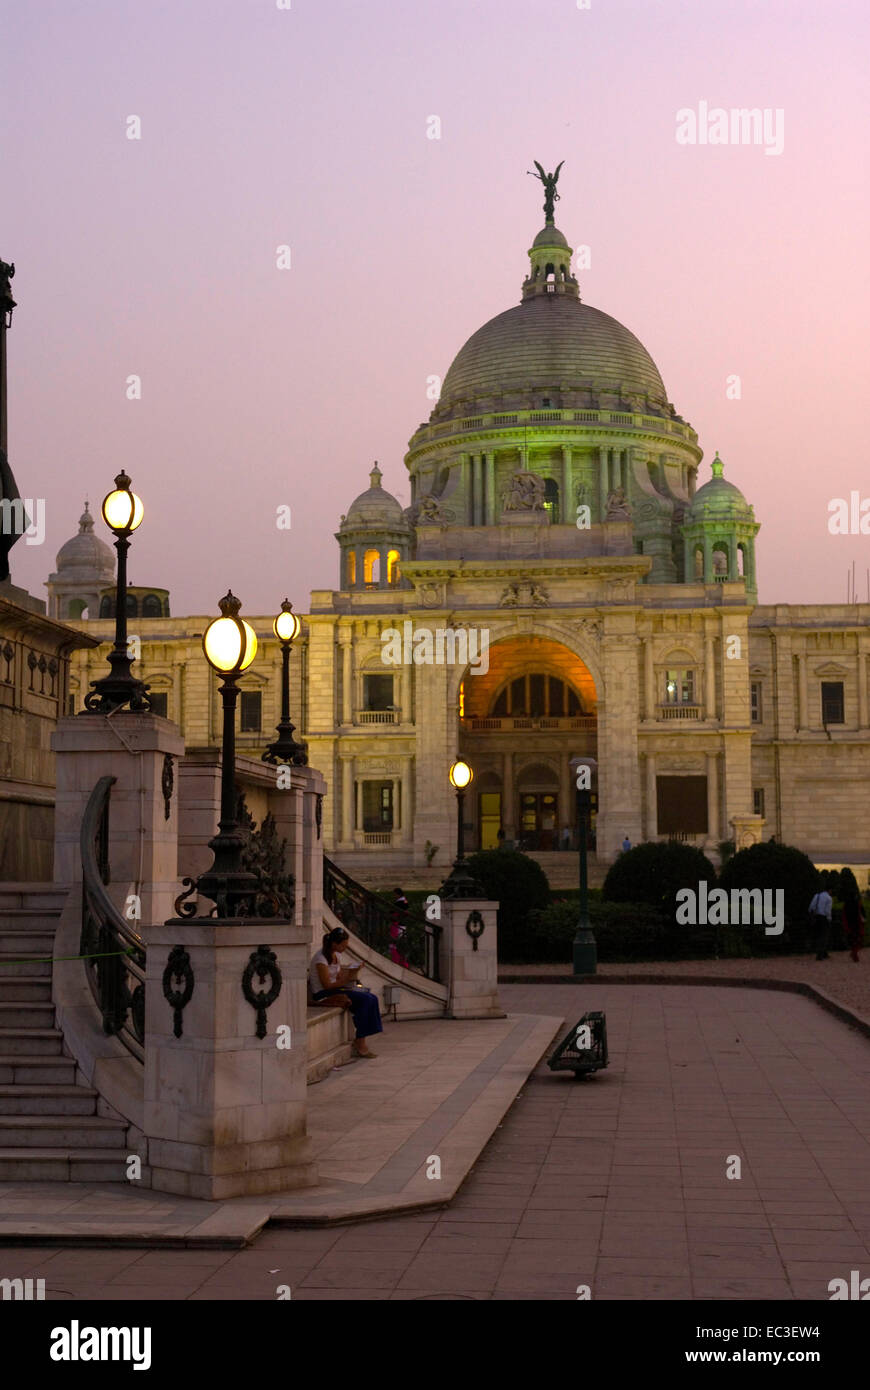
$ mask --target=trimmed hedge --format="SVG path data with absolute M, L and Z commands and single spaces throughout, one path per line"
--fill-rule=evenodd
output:
M 468 857 L 469 868 L 484 890 L 485 897 L 499 902 L 498 919 L 498 955 L 500 960 L 511 960 L 515 957 L 509 953 L 521 949 L 528 932 L 527 917 L 532 910 L 546 907 L 551 897 L 549 883 L 543 870 L 537 862 L 519 851 L 498 849 L 476 853 Z
M 676 892 L 687 887 L 695 888 L 703 881 L 712 887 L 716 882 L 716 872 L 713 865 L 700 850 L 681 841 L 647 842 L 621 854 L 609 868 L 602 890 L 602 898 L 606 901 L 636 904 L 645 903 L 656 908 L 672 919 L 676 909 Z

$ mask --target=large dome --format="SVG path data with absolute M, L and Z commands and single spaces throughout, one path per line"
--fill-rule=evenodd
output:
M 57 571 L 59 576 L 72 571 L 85 571 L 96 579 L 105 578 L 109 583 L 114 580 L 115 558 L 109 545 L 93 533 L 94 522 L 86 501 L 85 509 L 79 520 L 79 532 L 62 545 L 56 556 Z
M 431 417 L 433 421 L 463 413 L 473 413 L 478 403 L 487 402 L 486 408 L 521 407 L 520 397 L 533 397 L 530 405 L 541 405 L 541 398 L 550 398 L 554 407 L 563 403 L 559 397 L 586 392 L 608 392 L 623 398 L 641 397 L 646 411 L 671 414 L 664 385 L 655 363 L 635 335 L 613 317 L 570 296 L 546 294 L 524 299 L 520 304 L 494 317 L 469 338 L 457 355 L 443 381 L 439 402 Z

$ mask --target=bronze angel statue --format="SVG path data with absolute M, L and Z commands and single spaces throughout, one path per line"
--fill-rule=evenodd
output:
M 560 171 L 564 163 L 563 159 L 553 173 L 546 173 L 538 161 L 533 161 L 538 172 L 526 171 L 531 175 L 540 179 L 544 188 L 545 194 L 544 212 L 547 222 L 552 222 L 554 215 L 554 202 L 560 199 L 556 187 Z

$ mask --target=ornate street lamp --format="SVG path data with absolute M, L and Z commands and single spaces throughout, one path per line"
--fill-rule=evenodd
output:
M 481 887 L 474 878 L 467 864 L 464 852 L 464 802 L 465 790 L 473 779 L 473 770 L 465 761 L 460 759 L 453 764 L 449 771 L 449 781 L 456 791 L 457 807 L 457 855 L 450 874 L 442 886 L 441 895 L 448 898 L 482 898 L 484 894 Z
M 217 903 L 218 917 L 242 916 L 240 909 L 252 904 L 260 885 L 257 876 L 242 869 L 241 862 L 245 840 L 239 830 L 235 784 L 235 715 L 238 693 L 237 680 L 241 673 L 251 665 L 257 652 L 257 639 L 253 628 L 239 617 L 240 601 L 229 591 L 219 603 L 221 616 L 210 623 L 202 639 L 204 654 L 211 667 L 222 677 L 221 692 L 223 708 L 221 779 L 221 805 L 218 834 L 208 843 L 214 854 L 214 861 L 210 869 L 197 879 L 197 892 Z
M 597 972 L 597 946 L 589 919 L 588 906 L 588 870 L 587 847 L 589 820 L 592 796 L 591 787 L 592 775 L 598 764 L 593 757 L 575 756 L 569 763 L 575 779 L 579 845 L 579 914 L 577 928 L 573 943 L 573 975 L 591 975 Z M 581 777 L 580 769 L 585 769 L 585 775 Z
M 286 598 L 281 605 L 281 610 L 273 622 L 273 630 L 281 643 L 282 655 L 282 675 L 281 718 L 277 726 L 278 738 L 268 746 L 262 755 L 262 761 L 278 764 L 307 765 L 307 744 L 296 741 L 293 736 L 295 728 L 290 719 L 289 706 L 289 664 L 291 647 L 301 630 L 301 620 L 292 611 L 292 605 Z
M 132 659 L 128 652 L 127 629 L 127 556 L 130 535 L 142 521 L 144 510 L 142 502 L 130 489 L 131 478 L 122 469 L 115 479 L 115 489 L 104 498 L 102 505 L 103 519 L 116 536 L 115 545 L 118 555 L 115 606 L 115 635 L 114 646 L 108 657 L 111 674 L 91 684 L 91 690 L 84 700 L 85 712 L 107 714 L 128 704 L 132 711 L 139 712 L 150 710 L 148 686 L 131 674 Z

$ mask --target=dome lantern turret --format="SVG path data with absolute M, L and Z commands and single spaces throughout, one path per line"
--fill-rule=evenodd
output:
M 754 510 L 738 487 L 724 477 L 724 465 L 717 452 L 711 464 L 711 478 L 697 490 L 686 512 L 682 532 L 684 547 L 685 578 L 687 582 L 700 581 L 708 583 L 744 580 L 747 591 L 754 594 L 757 590 L 754 548 L 754 539 L 760 527 L 754 516 Z
M 396 587 L 400 581 L 400 563 L 409 555 L 410 531 L 401 503 L 381 486 L 382 473 L 376 460 L 369 473 L 370 487 L 356 497 L 341 520 L 336 536 L 341 550 L 341 572 L 339 586 L 341 590 L 370 590 Z

